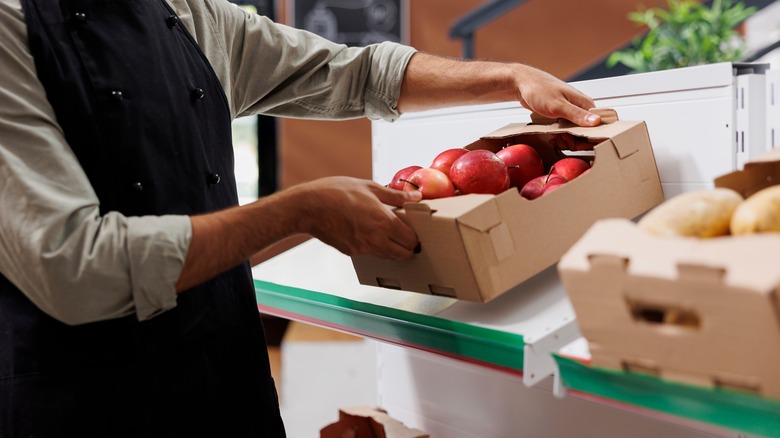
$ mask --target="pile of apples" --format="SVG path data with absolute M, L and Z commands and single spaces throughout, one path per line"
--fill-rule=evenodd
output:
M 568 182 L 590 170 L 591 166 L 589 162 L 576 157 L 564 157 L 554 163 L 546 174 L 544 164 L 536 149 L 526 144 L 516 144 L 507 146 L 496 152 L 485 150 L 469 150 L 462 148 L 447 149 L 437 155 L 429 167 L 414 165 L 403 168 L 395 174 L 388 186 L 394 189 L 407 191 L 418 190 L 422 193 L 423 199 L 434 199 L 474 193 L 487 194 L 499 194 L 514 186 L 524 198 L 531 200 L 553 191 Z

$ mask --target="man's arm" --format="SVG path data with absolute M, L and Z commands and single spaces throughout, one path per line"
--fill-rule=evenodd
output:
M 550 118 L 564 118 L 582 126 L 592 126 L 600 124 L 600 116 L 586 111 L 595 106 L 592 99 L 564 82 L 547 73 L 523 64 L 480 61 L 462 61 L 439 57 L 417 52 L 409 61 L 402 84 L 398 107 L 401 113 L 458 105 L 479 104 L 512 101 L 519 101 L 525 108 Z
M 418 241 L 414 232 L 393 213 L 390 206 L 401 206 L 405 202 L 417 202 L 422 194 L 418 192 L 405 192 L 389 189 L 371 181 L 345 177 L 330 177 L 299 185 L 276 193 L 250 204 L 218 212 L 191 217 L 192 237 L 188 253 L 176 287 L 177 292 L 181 292 L 206 280 L 247 259 L 252 255 L 283 238 L 300 233 L 309 234 L 347 255 L 371 254 L 399 260 L 410 259 Z

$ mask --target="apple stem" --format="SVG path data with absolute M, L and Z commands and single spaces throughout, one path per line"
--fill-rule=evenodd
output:
M 547 184 L 548 183 L 554 169 L 554 165 L 552 166 L 551 166 L 550 170 L 547 175 L 545 179 L 545 184 Z

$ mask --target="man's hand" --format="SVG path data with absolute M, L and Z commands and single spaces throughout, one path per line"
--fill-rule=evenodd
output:
M 512 66 L 518 71 L 515 75 L 517 94 L 516 99 L 526 108 L 543 116 L 554 119 L 563 118 L 582 126 L 597 126 L 601 120 L 599 116 L 586 110 L 596 107 L 592 99 L 564 82 L 545 72 L 522 64 L 516 64 Z
M 392 210 L 392 206 L 401 206 L 406 202 L 415 202 L 420 200 L 421 196 L 420 192 L 406 192 L 390 189 L 371 181 L 345 177 L 330 177 L 312 181 L 292 190 L 299 190 L 304 215 L 309 219 L 306 223 L 304 231 L 347 255 L 371 255 L 398 260 L 405 260 L 411 258 L 418 241 L 416 234 Z

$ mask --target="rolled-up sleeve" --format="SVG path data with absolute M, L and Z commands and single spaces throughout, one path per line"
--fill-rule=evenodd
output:
M 100 215 L 98 199 L 76 158 L 66 142 L 35 71 L 34 62 L 27 46 L 25 21 L 18 4 L 2 0 L 0 7 L 0 94 L 0 272 L 44 312 L 67 324 L 78 324 L 132 315 L 143 321 L 177 305 L 175 285 L 184 262 L 191 237 L 191 223 L 187 216 L 126 217 L 115 212 Z
M 155 217 L 128 217 L 128 257 L 130 277 L 133 282 L 132 287 L 135 310 L 140 320 L 147 319 L 174 307 L 176 303 L 175 285 L 179 278 L 191 237 L 191 223 L 188 217 L 171 215 Z
M 248 13 L 237 6 L 224 0 L 207 0 L 203 9 L 188 8 L 184 0 L 176 0 L 183 18 L 214 67 L 230 101 L 234 117 L 259 113 L 277 116 L 303 118 L 340 119 L 366 117 L 376 119 L 395 120 L 399 115 L 397 107 L 403 75 L 409 60 L 416 51 L 411 47 L 391 42 L 378 43 L 364 47 L 349 47 L 329 41 L 313 33 L 272 22 L 266 17 Z

